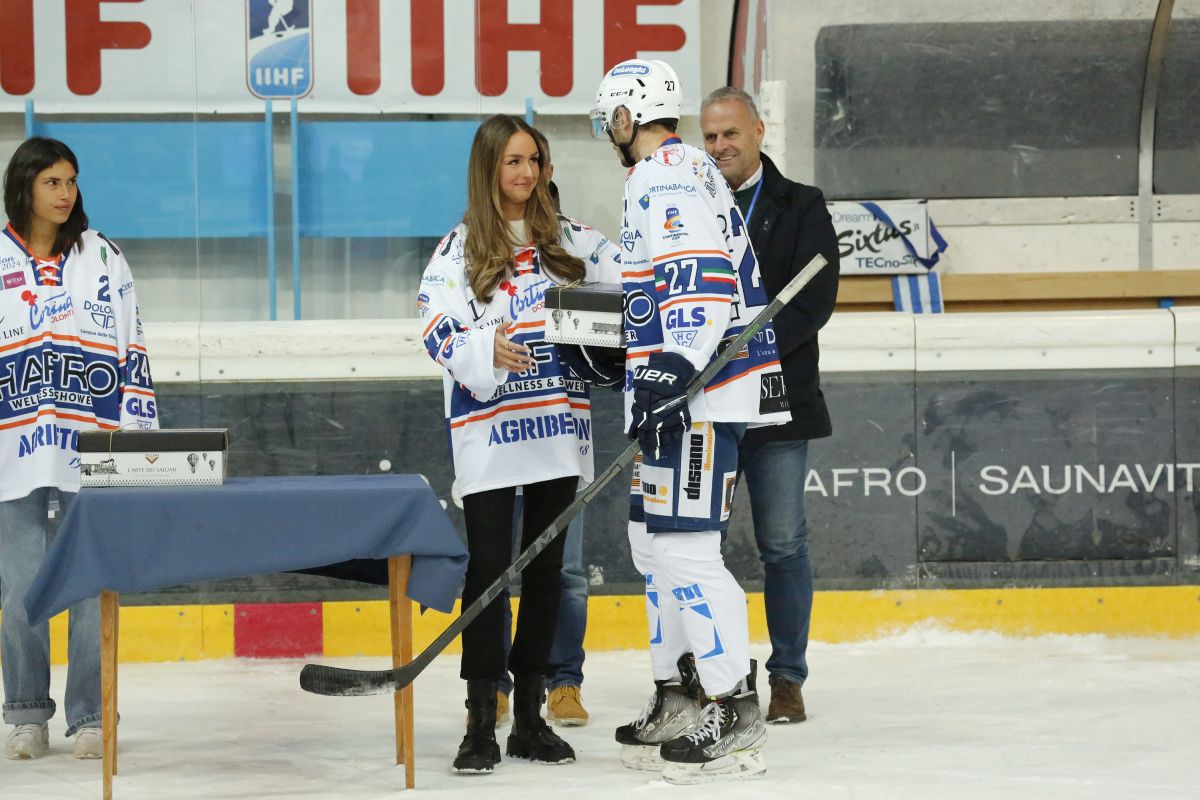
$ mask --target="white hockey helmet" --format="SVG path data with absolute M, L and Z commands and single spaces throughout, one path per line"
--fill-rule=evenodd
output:
M 662 119 L 679 120 L 681 105 L 681 92 L 677 75 L 671 66 L 660 60 L 631 59 L 616 65 L 603 78 L 598 88 L 594 107 L 590 114 L 593 136 L 601 139 L 608 138 L 615 111 L 623 105 L 630 113 L 635 137 L 639 125 Z

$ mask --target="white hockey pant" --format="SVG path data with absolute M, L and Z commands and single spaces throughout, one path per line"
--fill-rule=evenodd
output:
M 695 655 L 699 677 L 707 694 L 716 695 L 734 691 L 749 671 L 748 616 L 745 593 L 724 564 L 720 549 L 722 536 L 716 531 L 648 534 L 644 523 L 630 522 L 629 535 L 634 564 L 646 581 L 646 602 L 653 676 L 656 681 L 678 678 L 677 661 L 688 650 Z

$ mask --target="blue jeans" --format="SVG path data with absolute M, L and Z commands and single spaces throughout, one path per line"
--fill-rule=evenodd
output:
M 803 684 L 808 676 L 806 657 L 813 598 L 813 578 L 808 549 L 808 534 L 804 506 L 804 483 L 806 472 L 807 440 L 797 440 L 756 443 L 742 440 L 739 462 L 749 493 L 756 540 L 764 570 L 764 603 L 772 653 L 766 663 L 767 674 Z
M 548 663 L 548 688 L 553 689 L 565 685 L 581 686 L 583 679 L 582 667 L 585 657 L 583 642 L 586 629 L 588 597 L 588 580 L 583 561 L 583 529 L 585 512 L 581 512 L 571 521 L 565 534 L 562 575 L 562 587 L 554 640 Z M 505 611 L 506 649 L 511 643 L 512 620 L 511 607 L 506 594 L 502 599 Z M 498 681 L 498 689 L 508 695 L 511 691 L 513 682 L 507 671 Z M 523 498 L 518 495 L 514 515 L 514 531 L 520 531 L 519 522 Z M 514 533 L 514 542 L 519 541 L 519 536 Z
M 48 623 L 30 626 L 23 601 L 52 539 L 75 494 L 48 488 L 38 488 L 26 497 L 0 503 L 0 656 L 2 663 L 4 695 L 3 721 L 12 725 L 45 723 L 55 714 L 56 704 L 50 697 L 50 644 Z M 99 598 L 91 598 L 69 608 L 68 669 L 65 698 L 69 737 L 80 727 L 99 726 L 101 718 Z M 54 501 L 59 507 L 54 519 L 48 519 L 48 511 Z

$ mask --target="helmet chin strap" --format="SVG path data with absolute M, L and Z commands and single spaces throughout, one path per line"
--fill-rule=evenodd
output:
M 639 128 L 639 122 L 633 122 L 630 141 L 626 143 L 620 143 L 616 141 L 611 127 L 608 132 L 610 140 L 618 150 L 621 156 L 621 162 L 624 167 L 631 168 L 635 166 L 638 160 L 632 151 L 632 144 L 636 140 Z

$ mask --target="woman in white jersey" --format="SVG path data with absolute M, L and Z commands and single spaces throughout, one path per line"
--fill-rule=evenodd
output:
M 519 118 L 499 114 L 483 122 L 473 141 L 468 170 L 468 206 L 464 219 L 439 244 L 425 272 L 417 302 L 427 352 L 445 368 L 445 404 L 456 478 L 462 494 L 470 559 L 462 599 L 464 607 L 474 601 L 510 565 L 515 488 L 522 487 L 525 508 L 521 547 L 527 547 L 573 499 L 580 479 L 591 481 L 593 444 L 587 385 L 562 362 L 564 348 L 543 341 L 544 295 L 548 286 L 582 280 L 619 281 L 619 251 L 601 234 L 555 212 L 536 132 Z M 507 669 L 514 675 L 513 726 L 507 742 L 507 755 L 550 764 L 574 762 L 574 751 L 546 725 L 541 716 L 548 660 L 560 598 L 560 576 L 564 538 L 560 535 L 524 570 L 518 618 L 510 654 L 505 661 L 503 610 L 495 601 L 464 631 L 460 676 L 467 681 L 468 728 L 453 764 L 457 773 L 490 773 L 501 757 L 495 735 L 497 677 Z
M 16 150 L 4 174 L 4 200 L 8 223 L 0 235 L 0 622 L 0 656 L 3 662 L 4 722 L 13 726 L 4 745 L 9 759 L 36 759 L 48 751 L 48 721 L 57 709 L 51 697 L 48 625 L 30 626 L 23 601 L 58 524 L 79 488 L 77 438 L 80 431 L 128 426 L 157 427 L 156 404 L 129 269 L 119 249 L 101 234 L 90 230 L 77 183 L 78 161 L 67 145 L 52 139 L 30 138 Z M 98 601 L 94 598 L 70 607 L 65 705 L 68 736 L 74 736 L 74 755 L 80 758 L 101 758 L 101 717 Z

